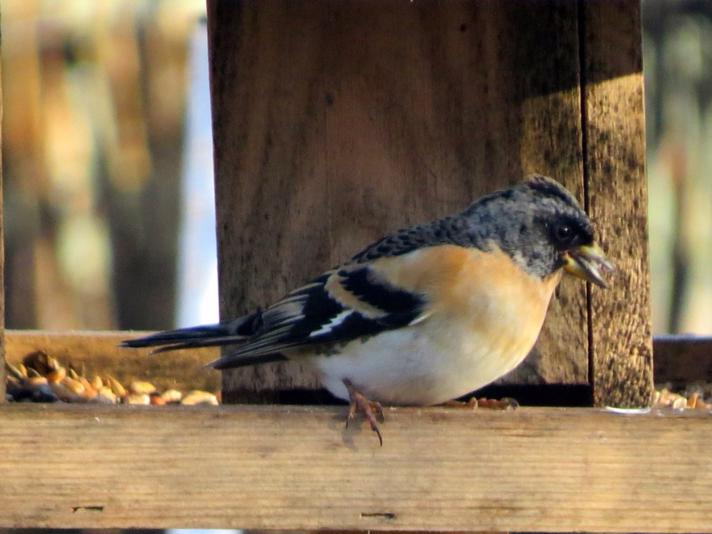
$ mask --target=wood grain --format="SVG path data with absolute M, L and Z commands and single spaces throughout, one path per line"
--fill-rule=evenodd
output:
M 652 347 L 649 287 L 650 283 L 647 244 L 647 190 L 644 172 L 645 154 L 645 136 L 640 16 L 640 3 L 636 0 L 595 0 L 581 3 L 581 15 L 585 91 L 583 103 L 585 129 L 584 146 L 589 213 L 597 224 L 600 238 L 606 251 L 617 265 L 618 271 L 608 291 L 593 288 L 591 295 L 592 354 L 594 401 L 596 405 L 638 406 L 650 404 L 653 392 Z
M 557 177 L 583 199 L 577 5 L 570 2 L 424 2 L 298 1 L 228 2 L 208 1 L 222 317 L 233 317 L 279 298 L 288 290 L 347 258 L 370 242 L 398 228 L 460 210 L 483 193 L 520 181 L 525 174 L 536 171 Z M 518 382 L 586 383 L 588 373 L 585 290 L 582 284 L 566 282 L 552 308 L 540 342 L 530 361 L 511 380 Z M 236 376 L 248 374 L 258 385 L 261 378 L 250 369 L 225 373 L 224 390 L 235 390 Z M 259 373 L 290 377 L 288 387 L 301 382 L 298 371 L 279 366 Z
M 712 462 L 707 451 L 712 438 L 712 416 L 701 414 L 618 415 L 592 409 L 523 409 L 512 412 L 470 411 L 446 409 L 387 409 L 383 448 L 363 423 L 344 430 L 345 409 L 235 406 L 206 409 L 159 409 L 6 405 L 0 408 L 0 481 L 0 527 L 67 528 L 150 527 L 385 530 L 482 530 L 544 532 L 712 532 Z
M 113 376 L 125 385 L 132 380 L 148 380 L 161 390 L 175 388 L 184 392 L 194 389 L 213 391 L 219 390 L 220 379 L 217 371 L 206 369 L 205 364 L 220 356 L 217 349 L 187 350 L 152 356 L 151 349 L 129 349 L 119 347 L 120 341 L 150 333 L 131 331 L 103 331 L 63 332 L 16 330 L 9 330 L 5 332 L 6 355 L 9 362 L 20 363 L 25 356 L 34 352 L 42 351 L 58 359 L 62 365 L 70 366 L 89 377 L 95 374 Z

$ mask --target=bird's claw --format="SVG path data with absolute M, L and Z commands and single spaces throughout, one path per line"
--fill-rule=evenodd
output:
M 361 412 L 369 423 L 371 429 L 378 437 L 380 446 L 383 446 L 383 439 L 378 425 L 378 421 L 383 422 L 384 418 L 382 405 L 379 402 L 371 401 L 355 388 L 349 379 L 344 379 L 344 384 L 348 390 L 350 401 L 349 411 L 346 420 L 345 426 L 348 428 L 350 423 L 355 417 L 357 412 Z

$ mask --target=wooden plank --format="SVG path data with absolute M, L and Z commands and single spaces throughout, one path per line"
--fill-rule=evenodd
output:
M 712 416 L 699 413 L 620 415 L 592 409 L 521 409 L 513 412 L 469 411 L 440 408 L 387 410 L 382 449 L 373 434 L 360 422 L 346 431 L 343 424 L 346 408 L 226 406 L 215 408 L 48 407 L 33 405 L 0 406 L 0 481 L 0 527 L 65 528 L 150 527 L 385 530 L 479 530 L 561 532 L 712 532 L 712 460 L 707 452 L 712 438 Z
M 591 289 L 591 326 L 594 402 L 599 405 L 636 406 L 650 404 L 653 391 L 652 350 L 649 291 L 649 271 L 647 247 L 647 192 L 644 172 L 645 152 L 644 108 L 640 16 L 639 0 L 593 0 L 579 3 L 581 11 L 583 96 L 585 175 L 588 186 L 587 195 L 589 212 L 597 225 L 603 247 L 617 265 L 618 271 L 608 291 Z
M 572 2 L 424 2 L 300 1 L 224 2 L 208 1 L 222 317 L 232 317 L 275 300 L 288 290 L 345 259 L 370 242 L 398 228 L 459 210 L 484 193 L 520 180 L 534 170 L 556 176 L 583 199 L 577 8 Z M 520 382 L 587 383 L 588 373 L 585 288 L 568 280 L 554 303 L 537 351 L 512 381 Z M 293 369 L 278 367 L 226 372 L 224 390 L 234 390 L 238 374 L 252 376 L 256 385 L 269 373 L 290 388 L 311 382 Z
M 684 385 L 702 382 L 712 383 L 712 337 L 702 337 L 683 335 L 667 335 L 663 336 L 656 336 L 653 341 L 655 384 L 671 383 L 675 385 Z
M 122 340 L 150 332 L 123 331 L 101 332 L 92 331 L 54 332 L 49 331 L 5 330 L 5 345 L 7 362 L 18 363 L 27 355 L 37 351 L 42 351 L 60 358 L 61 362 L 79 369 L 83 368 L 89 373 L 109 374 L 123 381 L 138 378 L 149 380 L 161 387 L 176 387 L 180 389 L 191 389 L 197 387 L 211 391 L 219 388 L 219 377 L 202 369 L 203 365 L 218 356 L 217 349 L 202 349 L 194 353 L 186 351 L 152 357 L 147 349 L 119 349 L 118 344 Z M 655 359 L 655 383 L 690 384 L 696 382 L 712 382 L 712 338 L 703 336 L 665 335 L 654 337 L 653 343 Z M 269 371 L 261 376 L 263 381 L 255 391 L 255 382 L 244 377 L 242 382 L 235 382 L 239 391 L 250 393 L 284 386 L 287 379 L 274 377 Z M 313 376 L 307 381 L 308 374 L 304 373 L 297 376 L 305 382 L 294 383 L 294 388 L 318 388 L 318 380 Z M 571 391 L 562 389 L 562 395 L 571 396 Z
M 7 330 L 5 339 L 8 362 L 21 362 L 25 356 L 34 352 L 42 351 L 58 359 L 61 364 L 72 367 L 90 377 L 96 374 L 113 376 L 125 385 L 132 380 L 149 380 L 161 390 L 174 388 L 185 392 L 192 389 L 200 389 L 214 392 L 218 390 L 220 381 L 218 372 L 204 368 L 205 364 L 218 357 L 218 351 L 214 349 L 176 351 L 170 354 L 151 356 L 150 349 L 132 349 L 120 348 L 119 344 L 122 340 L 143 335 L 150 332 L 118 331 L 53 332 L 49 331 Z

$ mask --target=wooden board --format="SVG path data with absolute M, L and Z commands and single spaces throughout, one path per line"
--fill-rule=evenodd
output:
M 219 377 L 205 368 L 204 364 L 218 357 L 217 349 L 204 349 L 151 356 L 148 349 L 120 349 L 119 341 L 150 332 L 122 331 L 101 332 L 93 331 L 71 331 L 63 332 L 16 330 L 5 330 L 5 345 L 7 362 L 18 363 L 27 355 L 39 350 L 58 357 L 64 365 L 71 365 L 90 374 L 111 375 L 123 381 L 139 378 L 151 381 L 161 388 L 174 387 L 184 390 L 200 387 L 211 392 L 219 387 Z M 677 335 L 655 336 L 653 342 L 655 361 L 655 383 L 691 384 L 697 382 L 712 383 L 712 338 L 708 337 Z M 261 382 L 257 384 L 251 377 L 243 376 L 244 382 L 235 382 L 237 390 L 252 394 L 265 389 L 273 389 L 286 383 L 287 378 L 272 376 L 272 368 L 262 369 Z M 305 372 L 294 376 L 293 389 L 314 389 L 319 386 L 317 378 Z
M 470 411 L 439 408 L 386 410 L 383 448 L 361 422 L 344 431 L 345 409 L 243 406 L 211 408 L 47 407 L 32 405 L 0 406 L 0 481 L 0 527 L 65 528 L 150 527 L 387 530 L 481 530 L 547 532 L 712 532 L 712 463 L 708 451 L 712 436 L 712 416 L 702 414 L 620 415 L 589 409 L 523 409 L 512 412 Z
M 401 227 L 461 210 L 482 194 L 516 182 L 535 170 L 558 178 L 584 200 L 577 6 L 574 2 L 426 2 L 298 1 L 224 2 L 208 1 L 222 317 L 233 317 L 277 299 L 288 290 L 349 257 L 370 242 Z M 588 379 L 588 338 L 584 285 L 567 279 L 554 303 L 539 344 L 528 363 L 510 381 L 531 383 L 586 383 Z M 224 389 L 229 393 L 247 375 L 262 380 L 250 369 L 225 373 Z M 260 373 L 288 377 L 284 387 L 293 387 L 298 372 L 278 366 L 276 372 L 264 367 Z
M 674 385 L 687 385 L 697 382 L 712 383 L 712 338 L 708 336 L 702 337 L 683 335 L 667 335 L 654 337 L 654 374 L 656 383 L 670 383 Z
M 640 3 L 636 0 L 595 0 L 581 3 L 582 59 L 585 91 L 583 95 L 585 172 L 589 213 L 598 224 L 601 242 L 619 269 L 608 291 L 601 291 L 595 288 L 591 292 L 592 377 L 595 405 L 635 406 L 646 405 L 651 402 L 653 376 L 649 286 L 650 282 L 647 247 L 647 190 L 644 172 L 645 152 L 645 131 L 640 16 Z
M 60 332 L 17 330 L 7 330 L 5 339 L 8 362 L 19 363 L 25 356 L 37 351 L 42 351 L 58 359 L 62 365 L 70 366 L 90 378 L 96 373 L 102 376 L 111 375 L 126 385 L 132 380 L 146 380 L 152 382 L 160 390 L 174 388 L 184 392 L 194 389 L 199 389 L 214 392 L 219 390 L 220 379 L 217 371 L 206 369 L 204 365 L 218 357 L 218 349 L 186 350 L 166 354 L 151 356 L 150 349 L 129 349 L 118 347 L 121 341 L 129 338 L 147 334 L 149 332 L 123 331 L 106 331 Z

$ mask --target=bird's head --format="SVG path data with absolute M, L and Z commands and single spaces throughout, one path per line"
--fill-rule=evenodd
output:
M 528 177 L 526 182 L 484 197 L 471 206 L 463 213 L 470 224 L 468 232 L 475 243 L 493 243 L 511 256 L 513 260 L 531 274 L 545 277 L 563 268 L 568 273 L 603 287 L 607 287 L 602 272 L 611 272 L 613 268 L 594 239 L 594 231 L 590 220 L 571 193 L 555 180 L 539 175 Z

